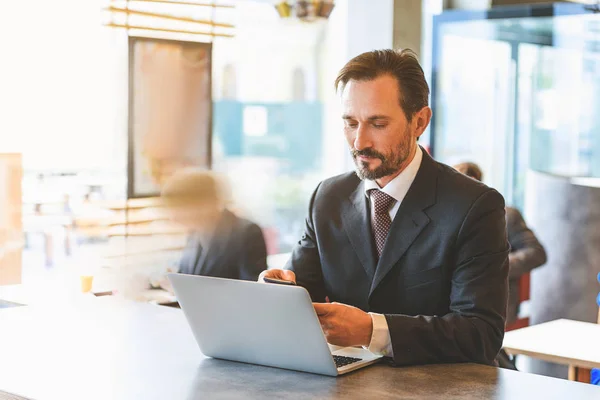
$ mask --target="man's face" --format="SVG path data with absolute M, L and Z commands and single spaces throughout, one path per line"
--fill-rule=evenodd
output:
M 429 107 L 425 107 L 414 115 L 410 123 L 400 105 L 399 87 L 396 78 L 388 75 L 384 75 L 369 81 L 349 81 L 344 88 L 342 95 L 342 104 L 345 134 L 356 165 L 357 175 L 362 179 L 376 180 L 396 173 L 406 166 L 416 146 L 416 140 L 423 132 L 429 121 L 430 111 Z

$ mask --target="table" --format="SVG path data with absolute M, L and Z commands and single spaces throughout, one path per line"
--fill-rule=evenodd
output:
M 29 306 L 0 310 L 0 390 L 11 392 L 36 400 L 155 399 L 260 399 L 271 398 L 288 399 L 389 399 L 402 397 L 414 399 L 442 398 L 447 399 L 589 399 L 600 398 L 600 387 L 472 364 L 437 365 L 397 368 L 386 365 L 376 365 L 336 378 L 206 358 L 200 353 L 181 311 L 176 309 L 109 298 L 89 298 L 75 305 L 53 310 Z
M 509 353 L 515 355 L 524 355 L 555 363 L 569 365 L 569 379 L 590 383 L 590 368 L 600 368 L 600 325 L 592 323 L 563 319 L 552 321 L 505 333 L 503 347 Z

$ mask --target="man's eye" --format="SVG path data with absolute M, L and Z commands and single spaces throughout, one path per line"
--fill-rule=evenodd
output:
M 374 127 L 378 129 L 383 129 L 387 126 L 384 124 L 373 124 Z
M 355 128 L 359 125 L 355 123 L 349 123 L 345 125 L 348 127 L 351 128 Z

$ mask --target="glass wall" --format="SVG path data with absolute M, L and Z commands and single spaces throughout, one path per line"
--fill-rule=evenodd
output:
M 589 14 L 579 4 L 537 7 L 539 17 L 503 18 L 497 13 L 490 20 L 485 13 L 461 13 L 446 15 L 439 24 L 435 99 L 434 152 L 439 159 L 448 163 L 470 160 L 479 163 L 484 171 L 486 183 L 501 190 L 509 202 L 518 207 L 523 206 L 526 173 L 529 169 L 562 176 L 600 177 L 600 116 L 596 111 L 600 106 L 600 83 L 597 78 L 600 71 L 600 14 Z
M 511 51 L 510 45 L 501 41 L 466 37 L 460 36 L 445 30 L 440 44 L 443 50 L 440 61 L 441 68 L 437 79 L 438 95 L 434 106 L 435 157 L 449 164 L 455 164 L 465 161 L 472 161 L 480 165 L 485 174 L 485 180 L 492 183 L 497 187 L 503 188 L 507 186 L 506 178 L 509 165 L 505 156 L 508 151 L 507 137 L 512 125 L 512 110 L 510 106 L 513 99 L 510 82 L 513 78 L 514 67 L 510 57 Z
M 34 0 L 30 2 L 3 2 L 0 6 L 0 47 L 2 51 L 0 74 L 0 153 L 14 152 L 23 154 L 24 177 L 22 182 L 24 246 L 22 277 L 25 284 L 33 282 L 51 286 L 61 280 L 55 272 L 64 268 L 75 252 L 78 239 L 69 240 L 67 230 L 73 226 L 74 214 L 83 209 L 87 200 L 124 198 L 126 185 L 127 119 L 127 37 L 124 31 L 103 27 L 103 3 L 94 1 L 63 0 L 55 2 Z M 54 265 L 63 268 L 48 268 Z
M 302 228 L 310 196 L 319 181 L 324 178 L 323 163 L 323 103 L 319 94 L 319 55 L 323 46 L 324 25 L 320 23 L 303 23 L 281 20 L 270 3 L 240 2 L 236 10 L 238 19 L 235 38 L 217 38 L 214 43 L 213 80 L 214 113 L 213 118 L 213 168 L 229 177 L 235 209 L 259 223 L 264 229 L 270 254 L 290 251 Z
M 59 232 L 53 241 L 55 265 L 64 261 L 62 221 L 78 219 L 78 210 L 87 209 L 87 201 L 121 199 L 126 197 L 128 52 L 126 31 L 102 26 L 111 19 L 102 8 L 106 3 L 64 0 L 50 4 L 37 0 L 26 6 L 17 2 L 0 8 L 0 43 L 6 56 L 0 75 L 0 152 L 18 152 L 23 154 L 25 175 L 23 185 L 25 229 L 28 238 L 26 255 L 35 253 L 35 264 L 47 245 L 39 240 L 39 229 Z M 234 210 L 263 226 L 270 254 L 290 251 L 301 231 L 311 193 L 320 180 L 349 167 L 342 132 L 332 120 L 338 121 L 333 98 L 332 76 L 340 66 L 330 61 L 334 56 L 345 60 L 345 29 L 339 29 L 342 5 L 336 7 L 329 20 L 311 23 L 281 20 L 270 2 L 234 1 L 235 9 L 215 9 L 219 19 L 235 24 L 235 38 L 217 37 L 213 44 L 212 80 L 213 92 L 213 168 L 229 178 Z M 207 37 L 165 35 L 167 39 L 203 40 Z M 339 147 L 326 154 L 322 149 L 325 142 Z M 164 10 L 165 4 L 149 5 Z M 329 110 L 327 119 L 324 114 L 325 106 Z M 31 14 L 31 6 L 40 12 Z M 323 126 L 333 127 L 325 133 Z
M 169 21 L 170 32 L 105 27 L 106 23 L 165 27 L 166 22 L 140 13 L 127 16 L 122 12 L 107 12 L 103 7 L 123 8 L 123 2 L 64 0 L 53 2 L 34 0 L 25 4 L 12 2 L 0 6 L 0 47 L 5 55 L 0 72 L 0 153 L 14 152 L 23 154 L 23 224 L 24 242 L 22 283 L 42 296 L 71 293 L 81 277 L 93 276 L 94 292 L 141 293 L 168 268 L 176 268 L 187 232 L 173 227 L 157 199 L 138 199 L 127 203 L 128 108 L 128 35 L 187 41 L 211 41 L 210 36 L 189 34 L 200 27 L 183 21 Z M 328 21 L 305 22 L 281 19 L 270 1 L 216 0 L 222 4 L 236 7 L 194 7 L 187 4 L 129 3 L 130 10 L 146 12 L 156 11 L 233 24 L 235 28 L 213 27 L 215 34 L 234 33 L 234 37 L 215 37 L 212 48 L 212 167 L 230 181 L 233 211 L 258 223 L 263 228 L 269 254 L 288 253 L 301 235 L 311 194 L 320 180 L 354 168 L 343 133 L 340 101 L 332 86 L 337 73 L 349 58 L 368 50 L 391 47 L 393 39 L 393 2 L 364 0 L 338 1 Z
M 52 2 L 34 0 L 28 4 L 13 2 L 0 5 L 0 45 L 3 54 L 0 78 L 0 152 L 22 152 L 25 171 L 24 194 L 26 203 L 61 201 L 64 195 L 92 191 L 107 182 L 106 197 L 122 196 L 126 166 L 126 137 L 123 133 L 127 123 L 127 42 L 125 32 L 104 27 L 102 5 L 98 2 L 67 0 Z M 55 187 L 55 181 L 59 181 L 55 196 L 36 185 Z

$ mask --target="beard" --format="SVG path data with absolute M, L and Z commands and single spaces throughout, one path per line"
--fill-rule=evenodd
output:
M 389 175 L 393 175 L 400 170 L 408 159 L 411 153 L 410 137 L 407 132 L 403 137 L 402 141 L 394 148 L 392 148 L 386 155 L 371 148 L 367 148 L 362 150 L 351 150 L 356 169 L 357 176 L 362 180 L 374 180 L 382 178 Z M 380 159 L 380 165 L 374 168 L 370 168 L 368 163 L 358 160 L 357 156 L 363 156 Z

